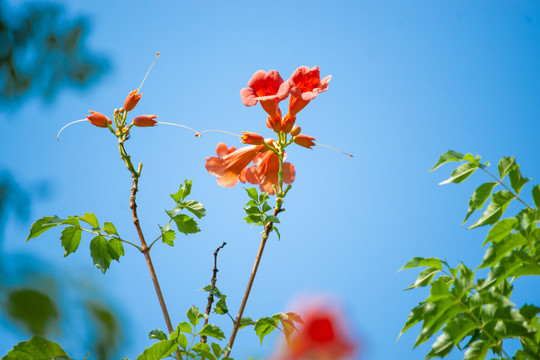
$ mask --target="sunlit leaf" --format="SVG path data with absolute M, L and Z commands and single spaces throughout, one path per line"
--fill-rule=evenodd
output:
M 471 214 L 476 210 L 481 209 L 486 200 L 490 197 L 491 193 L 497 184 L 497 183 L 493 182 L 489 182 L 481 185 L 477 188 L 471 197 L 469 203 L 469 208 L 466 216 L 462 223 L 465 223 Z
M 26 241 L 39 236 L 46 231 L 61 224 L 64 220 L 56 216 L 51 217 L 44 217 L 36 221 L 32 226 L 28 237 Z
M 496 243 L 502 240 L 512 232 L 510 231 L 514 230 L 517 226 L 517 220 L 514 218 L 507 218 L 509 219 L 504 219 L 498 222 L 489 230 L 488 235 L 486 239 L 483 244 L 484 245 L 489 242 Z
M 177 214 L 177 215 L 173 217 L 173 220 L 177 226 L 179 231 L 187 235 L 201 231 L 196 221 L 192 218 L 187 215 L 183 214 Z
M 509 175 L 511 186 L 515 191 L 518 195 L 525 184 L 531 180 L 530 178 L 524 178 L 521 174 L 519 168 L 514 168 L 509 174 Z
M 219 340 L 220 340 L 226 337 L 225 336 L 222 330 L 217 326 L 213 324 L 206 324 L 198 333 L 198 335 L 205 336 L 207 336 L 215 338 Z
M 502 157 L 498 165 L 498 170 L 500 178 L 501 182 L 507 174 L 516 166 L 515 161 L 515 157 Z
M 177 343 L 173 340 L 163 340 L 154 344 L 145 350 L 142 354 L 137 357 L 137 360 L 157 360 L 162 359 L 168 356 L 174 352 L 178 347 Z
M 104 274 L 110 266 L 112 259 L 110 254 L 107 239 L 103 236 L 97 236 L 92 239 L 90 244 L 91 256 L 93 258 L 93 262 Z
M 441 155 L 436 163 L 430 170 L 430 172 L 433 171 L 438 168 L 445 163 L 455 161 L 460 161 L 463 159 L 463 155 L 460 153 L 450 150 L 449 151 Z
M 111 222 L 104 222 L 103 231 L 110 235 L 118 235 L 117 231 L 113 223 Z
M 408 261 L 399 271 L 406 269 L 424 266 L 435 268 L 441 270 L 442 268 L 442 263 L 440 259 L 436 258 L 432 258 L 414 257 L 414 258 Z
M 419 275 L 414 283 L 404 290 L 408 290 L 414 288 L 426 286 L 431 282 L 434 277 L 440 270 L 441 269 L 433 268 L 430 268 L 423 270 Z
M 508 191 L 500 191 L 493 194 L 490 203 L 487 208 L 481 216 L 479 220 L 469 227 L 468 229 L 471 229 L 486 225 L 490 225 L 496 223 L 497 221 L 503 214 L 510 202 L 510 201 L 514 199 L 514 195 Z
M 77 250 L 80 243 L 81 239 L 82 230 L 72 226 L 70 226 L 65 228 L 62 232 L 60 239 L 61 239 L 61 243 L 65 250 L 64 257 L 70 255 L 68 254 L 73 253 Z
M 448 179 L 439 183 L 439 185 L 442 185 L 450 183 L 460 183 L 462 182 L 475 172 L 479 167 L 479 166 L 473 163 L 464 163 L 456 168 Z
M 167 340 L 168 338 L 166 334 L 161 330 L 159 329 L 154 329 L 156 330 L 152 330 L 149 334 L 149 338 L 152 339 L 163 340 Z
M 69 359 L 68 355 L 65 352 L 58 344 L 50 341 L 38 336 L 34 336 L 29 340 L 22 342 L 20 342 L 11 350 L 7 354 L 2 360 L 25 360 L 48 359 L 52 359 L 56 357 L 64 357 Z
M 112 260 L 114 260 L 119 261 L 120 257 L 124 255 L 124 248 L 122 242 L 117 239 L 113 238 L 108 241 L 108 244 L 109 254 Z
M 260 343 L 262 346 L 263 339 L 268 335 L 274 330 L 277 328 L 277 323 L 273 318 L 269 317 L 264 317 L 259 319 L 258 319 L 255 325 L 254 329 L 257 335 L 260 339 Z
M 79 219 L 87 223 L 95 229 L 99 229 L 99 223 L 96 217 L 93 213 L 85 213 L 84 216 L 80 217 Z

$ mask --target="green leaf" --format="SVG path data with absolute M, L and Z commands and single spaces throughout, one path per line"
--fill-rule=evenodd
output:
M 247 326 L 253 325 L 256 323 L 251 319 L 253 318 L 249 317 L 245 316 L 247 317 L 242 317 L 240 321 L 239 329 L 240 329 Z
M 192 181 L 188 181 L 186 178 L 184 181 L 184 185 L 180 185 L 178 192 L 171 194 L 170 195 L 176 203 L 180 203 L 181 202 L 186 198 L 188 197 L 191 192 L 192 185 Z
M 521 174 L 520 170 L 516 166 L 516 168 L 512 170 L 509 174 L 509 175 L 511 186 L 515 191 L 518 196 L 520 192 L 524 185 L 532 179 L 528 178 L 524 178 Z
M 221 315 L 225 314 L 229 312 L 225 301 L 226 300 L 226 296 L 222 296 L 217 302 L 214 308 L 213 312 Z
M 194 306 L 192 306 L 189 310 L 188 309 L 187 316 L 190 322 L 193 326 L 196 326 L 198 323 L 200 318 L 203 317 L 203 316 L 198 308 Z
M 278 240 L 280 240 L 280 233 L 277 227 L 276 226 L 272 226 L 271 231 L 275 231 L 278 237 Z
M 99 229 L 99 223 L 96 217 L 93 213 L 85 213 L 84 216 L 79 218 L 80 220 L 85 222 L 87 223 L 95 229 Z
M 174 215 L 173 219 L 177 226 L 179 231 L 187 235 L 189 234 L 196 233 L 201 231 L 196 221 L 192 218 L 187 215 L 183 214 L 179 214 L 175 216 Z
M 219 344 L 215 343 L 211 343 L 211 347 L 213 352 L 217 359 L 218 358 L 219 358 L 224 351 L 220 346 Z
M 107 247 L 108 245 L 109 254 L 112 260 L 114 260 L 119 261 L 120 257 L 124 255 L 125 254 L 123 245 L 121 241 L 115 238 L 113 238 L 108 241 Z
M 32 226 L 28 237 L 26 241 L 27 241 L 33 238 L 36 238 L 46 231 L 52 228 L 62 224 L 64 220 L 55 215 L 56 216 L 50 217 L 44 217 L 36 221 Z
M 179 333 L 176 339 L 176 340 L 178 344 L 181 348 L 185 350 L 186 349 L 188 345 L 188 341 L 186 335 L 182 334 L 184 333 Z
M 484 360 L 487 354 L 490 347 L 490 343 L 480 340 L 473 342 L 469 347 L 465 353 L 463 360 Z
M 174 246 L 175 232 L 171 229 L 170 228 L 170 223 L 168 223 L 168 224 L 163 227 L 162 227 L 158 225 L 161 231 L 162 235 L 162 242 L 170 246 Z
M 430 267 L 430 268 L 426 269 L 421 272 L 420 273 L 416 280 L 413 284 L 403 290 L 408 290 L 414 288 L 426 286 L 431 282 L 434 277 L 440 270 L 440 269 Z
M 245 188 L 246 191 L 248 195 L 253 201 L 258 202 L 258 193 L 256 188 Z
M 192 348 L 193 351 L 202 357 L 203 357 L 210 360 L 216 360 L 216 357 L 212 354 L 211 349 L 209 345 L 205 343 L 196 343 Z
M 498 222 L 489 230 L 488 235 L 486 239 L 482 245 L 483 246 L 489 242 L 496 243 L 506 238 L 511 232 L 513 230 L 517 227 L 517 220 L 514 218 L 507 218 L 509 219 L 504 219 Z
M 102 230 L 106 232 L 107 234 L 112 235 L 116 235 L 118 236 L 117 230 L 112 222 L 104 222 L 104 225 Z
M 426 341 L 440 330 L 442 326 L 455 317 L 466 311 L 461 304 L 458 303 L 456 299 L 448 297 L 435 302 L 426 303 L 424 310 L 424 320 L 422 330 L 420 334 L 417 338 L 414 347 L 416 347 Z
M 219 340 L 220 340 L 226 337 L 225 336 L 222 330 L 217 326 L 213 324 L 206 324 L 198 333 L 198 335 L 205 336 L 207 336 L 215 338 Z
M 451 177 L 446 180 L 439 183 L 439 185 L 444 185 L 450 183 L 460 183 L 462 182 L 475 172 L 479 167 L 479 166 L 473 163 L 465 163 L 459 166 L 452 172 Z
M 501 182 L 507 174 L 516 166 L 515 161 L 515 157 L 502 157 L 498 165 L 498 169 L 500 177 Z
M 168 338 L 166 334 L 161 330 L 159 329 L 154 329 L 156 330 L 152 330 L 149 334 L 149 339 L 167 340 Z
M 532 190 L 532 194 L 533 200 L 537 209 L 540 209 L 540 185 L 536 185 Z
M 520 232 L 515 234 L 510 234 L 506 237 L 504 241 L 497 242 L 492 244 L 492 246 L 488 248 L 484 256 L 483 263 L 477 268 L 480 269 L 493 266 L 496 264 L 515 248 L 519 247 L 523 245 L 527 244 L 527 240 Z
M 519 310 L 522 315 L 529 320 L 532 320 L 539 312 L 540 314 L 540 308 L 534 305 L 530 304 L 525 304 Z
M 173 340 L 164 340 L 159 342 L 155 343 L 150 347 L 146 349 L 142 354 L 137 357 L 137 360 L 158 360 L 166 357 L 173 353 L 178 347 L 177 343 Z
M 471 197 L 469 203 L 469 208 L 466 216 L 463 222 L 463 225 L 472 213 L 477 210 L 480 209 L 491 194 L 497 183 L 493 182 L 489 182 L 481 185 L 477 188 Z
M 450 150 L 449 151 L 445 153 L 440 156 L 437 162 L 429 171 L 433 171 L 438 168 L 445 163 L 455 161 L 459 161 L 463 160 L 463 155 L 460 153 Z
M 508 191 L 500 191 L 493 194 L 490 203 L 487 208 L 481 216 L 479 220 L 469 227 L 468 229 L 471 229 L 486 225 L 490 225 L 496 223 L 497 221 L 503 214 L 510 202 L 510 201 L 514 199 L 514 195 Z
M 61 243 L 65 250 L 64 257 L 68 256 L 70 253 L 74 253 L 77 250 L 80 243 L 81 239 L 82 230 L 72 226 L 70 226 L 65 228 L 62 232 L 60 239 L 61 239 Z
M 267 221 L 265 222 L 280 223 L 279 219 L 275 216 L 267 216 L 265 220 Z
M 6 356 L 1 359 L 4 360 L 25 360 L 48 359 L 52 359 L 56 357 L 64 357 L 69 359 L 68 355 L 65 352 L 58 344 L 38 336 L 35 336 L 25 342 L 20 342 L 9 351 Z
M 7 315 L 18 324 L 22 325 L 25 330 L 33 334 L 40 335 L 44 335 L 57 328 L 59 316 L 59 312 L 55 302 L 52 298 L 43 292 L 32 289 L 23 288 L 21 289 L 11 289 L 7 291 L 6 297 L 3 303 L 3 307 Z M 5 294 L 5 290 L 2 292 Z
M 276 328 L 277 328 L 277 323 L 273 318 L 269 317 L 263 317 L 259 319 L 258 319 L 255 325 L 254 329 L 257 335 L 260 339 L 260 343 L 262 346 L 263 339 L 268 335 Z
M 213 287 L 210 285 L 208 285 L 201 289 L 201 290 L 209 292 L 209 293 L 218 298 L 220 298 L 223 296 L 225 296 L 219 291 L 220 290 L 216 287 L 211 288 Z
M 97 236 L 92 239 L 90 244 L 91 256 L 93 258 L 93 262 L 104 274 L 109 267 L 112 260 L 109 250 L 108 243 L 104 236 Z
M 418 267 L 422 266 L 426 266 L 434 268 L 441 270 L 442 268 L 442 263 L 440 259 L 436 258 L 432 258 L 414 257 L 414 258 L 410 260 L 399 270 L 397 271 L 401 271 L 406 269 Z
M 180 204 L 181 206 L 195 215 L 195 216 L 200 219 L 206 215 L 206 211 L 204 207 L 200 202 L 192 200 L 188 200 Z

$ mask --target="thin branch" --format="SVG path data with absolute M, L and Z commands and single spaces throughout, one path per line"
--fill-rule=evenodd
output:
M 133 222 L 139 237 L 141 243 L 142 253 L 144 254 L 147 264 L 155 289 L 161 308 L 169 333 L 174 331 L 161 289 L 157 277 L 150 255 L 149 248 L 145 240 L 140 224 L 137 212 L 136 195 L 138 191 L 138 181 L 142 168 L 142 164 L 139 164 L 139 169 L 135 171 L 130 157 L 126 152 L 124 146 L 124 137 L 119 137 L 119 148 L 121 156 L 132 176 L 132 184 L 130 200 L 130 207 L 132 214 Z M 175 354 L 178 360 L 183 359 L 178 349 Z
M 214 289 L 217 279 L 217 274 L 219 270 L 217 268 L 217 257 L 220 250 L 225 246 L 226 246 L 226 242 L 222 242 L 224 243 L 216 249 L 214 253 L 214 262 L 213 275 L 211 279 L 211 289 Z M 206 316 L 205 318 L 203 327 L 208 324 L 208 321 L 214 299 L 213 295 L 210 291 L 208 298 L 208 302 L 206 308 Z M 201 336 L 201 342 L 206 343 L 207 339 L 205 335 Z
M 514 197 L 527 207 L 528 209 L 533 210 L 533 208 L 526 203 L 516 194 L 503 183 L 503 182 L 488 171 L 482 166 L 480 166 L 480 170 L 481 169 L 484 171 L 497 181 L 497 183 L 498 183 L 508 190 Z

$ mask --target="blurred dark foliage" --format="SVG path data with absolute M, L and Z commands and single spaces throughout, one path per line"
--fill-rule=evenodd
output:
M 37 96 L 47 100 L 52 100 L 60 88 L 67 85 L 81 87 L 87 86 L 108 68 L 108 63 L 105 58 L 88 51 L 85 42 L 88 31 L 88 24 L 85 19 L 79 18 L 74 20 L 66 19 L 60 6 L 40 3 L 26 6 L 17 11 L 10 9 L 0 0 L 0 104 L 7 105 L 20 105 L 24 96 Z

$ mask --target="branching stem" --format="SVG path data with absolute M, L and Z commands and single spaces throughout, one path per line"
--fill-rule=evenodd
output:
M 487 170 L 486 170 L 484 166 L 480 166 L 480 168 L 488 174 L 494 179 L 496 180 L 496 182 L 503 186 L 506 189 L 518 200 L 528 208 L 528 209 L 533 210 L 533 208 L 526 203 L 515 193 L 502 182 L 502 181 L 492 174 Z
M 211 280 L 211 289 L 215 289 L 215 285 L 217 281 L 217 274 L 219 270 L 217 268 L 217 257 L 220 250 L 225 246 L 226 246 L 226 242 L 222 242 L 224 243 L 216 249 L 214 253 L 214 263 L 213 274 Z M 208 301 L 206 308 L 206 316 L 205 318 L 203 327 L 207 325 L 212 306 L 214 299 L 213 295 L 210 291 L 208 298 L 207 297 Z M 206 343 L 207 341 L 207 337 L 203 335 L 201 337 L 201 342 Z

